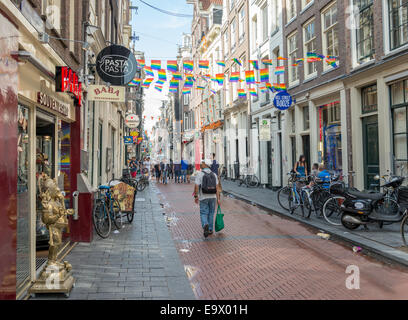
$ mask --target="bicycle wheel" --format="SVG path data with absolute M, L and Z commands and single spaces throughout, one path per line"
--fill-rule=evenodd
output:
M 134 212 L 128 212 L 127 215 L 127 219 L 129 223 L 132 223 L 134 218 Z
M 311 201 L 309 192 L 305 190 L 302 190 L 301 194 L 303 206 L 302 207 L 302 213 L 304 217 L 309 218 L 310 218 L 311 213 L 313 208 L 313 205 Z
M 326 200 L 326 201 L 323 206 L 323 215 L 326 221 L 331 224 L 334 225 L 338 225 L 336 226 L 342 225 L 341 219 L 342 215 L 342 211 L 340 207 L 343 202 L 345 198 L 341 196 L 333 196 Z
M 403 219 L 401 223 L 401 234 L 403 242 L 405 246 L 408 246 L 408 215 L 406 215 Z
M 278 192 L 277 196 L 279 205 L 285 210 L 289 211 L 289 196 L 291 192 L 291 190 L 289 186 L 287 186 L 282 188 L 281 188 Z
M 244 178 L 241 174 L 236 180 L 236 181 L 239 187 L 240 186 L 244 183 Z
M 106 208 L 104 199 L 97 199 L 94 206 L 92 218 L 94 227 L 98 235 L 102 238 L 106 238 L 110 235 L 111 229 L 111 221 L 107 208 Z
M 117 200 L 116 199 L 112 199 L 111 202 L 111 216 L 115 226 L 119 231 L 123 226 L 123 221 L 122 212 L 119 204 Z
M 255 188 L 259 186 L 259 180 L 257 176 L 255 175 L 250 175 L 252 176 L 247 176 L 246 181 L 247 186 Z
M 323 190 L 319 189 L 314 191 L 310 194 L 310 198 L 312 202 L 314 210 L 315 210 L 316 216 L 321 216 L 323 215 L 323 206 L 327 199 L 331 197 L 332 196 L 327 190 Z
M 146 182 L 143 180 L 139 180 L 139 182 L 137 184 L 137 191 L 141 192 L 145 190 L 146 186 Z

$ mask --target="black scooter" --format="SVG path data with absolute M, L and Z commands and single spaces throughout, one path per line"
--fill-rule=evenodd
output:
M 346 189 L 340 190 L 341 186 L 337 184 L 337 190 L 332 190 L 330 191 L 340 195 L 345 198 L 340 207 L 342 213 L 341 220 L 342 225 L 348 229 L 353 230 L 362 225 L 366 228 L 368 223 L 375 222 L 379 224 L 380 228 L 385 224 L 401 222 L 404 216 L 397 201 L 398 199 L 398 189 L 402 184 L 405 178 L 403 177 L 392 177 L 387 183 L 382 186 L 386 192 L 382 193 L 380 192 L 372 193 L 361 192 L 351 189 Z

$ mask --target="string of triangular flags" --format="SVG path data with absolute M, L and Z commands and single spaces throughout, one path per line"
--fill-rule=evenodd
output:
M 143 69 L 146 75 L 146 79 L 136 78 L 129 83 L 129 86 L 141 86 L 148 90 L 155 79 L 155 71 L 157 72 L 158 78 L 153 87 L 158 91 L 162 92 L 164 84 L 167 83 L 169 74 L 169 92 L 177 92 L 180 82 L 184 81 L 184 85 L 182 89 L 182 94 L 190 94 L 196 82 L 196 90 L 204 90 L 210 81 L 217 83 L 221 88 L 227 80 L 231 83 L 245 82 L 249 86 L 248 91 L 251 96 L 258 96 L 257 90 L 250 85 L 259 86 L 260 92 L 265 92 L 269 90 L 273 92 L 286 90 L 286 85 L 283 83 L 270 84 L 270 71 L 269 67 L 273 65 L 273 59 L 263 59 L 261 61 L 266 68 L 259 68 L 259 60 L 249 60 L 250 65 L 254 68 L 245 72 L 245 79 L 240 78 L 242 72 L 238 71 L 231 72 L 228 80 L 223 72 L 213 76 L 201 72 L 209 69 L 209 60 L 199 60 L 198 65 L 200 73 L 194 75 L 194 62 L 190 60 L 182 61 L 183 74 L 179 69 L 178 60 L 167 60 L 167 71 L 163 69 L 161 60 L 151 60 L 151 65 L 147 66 L 145 60 L 137 60 L 137 67 Z M 306 63 L 313 63 L 319 61 L 324 61 L 333 68 L 337 68 L 338 57 L 334 56 L 326 56 L 311 52 L 307 52 Z M 274 75 L 280 75 L 285 74 L 285 66 L 275 66 Z M 237 90 L 239 98 L 247 98 L 246 90 L 241 88 Z M 299 58 L 290 66 L 297 67 L 300 63 L 305 62 L 305 58 Z M 215 63 L 225 69 L 226 64 L 224 60 L 219 60 Z M 234 57 L 233 62 L 242 67 L 242 61 Z M 256 82 L 255 71 L 259 72 L 259 81 Z M 275 60 L 287 60 L 289 58 L 279 57 Z M 219 90 L 209 90 L 214 94 Z M 200 80 L 205 81 L 204 85 L 198 81 Z

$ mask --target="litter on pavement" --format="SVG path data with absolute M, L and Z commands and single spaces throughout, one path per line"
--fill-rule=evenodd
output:
M 318 236 L 322 238 L 328 240 L 330 237 L 330 235 L 326 233 L 317 233 L 317 237 Z
M 362 248 L 357 246 L 353 246 L 353 252 L 357 253 L 361 251 L 362 249 Z

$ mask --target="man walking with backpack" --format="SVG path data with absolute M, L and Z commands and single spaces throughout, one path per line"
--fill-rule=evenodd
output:
M 201 166 L 201 171 L 196 174 L 195 180 L 194 197 L 197 204 L 199 203 L 200 209 L 200 215 L 202 226 L 204 230 L 204 237 L 206 238 L 213 233 L 214 227 L 214 215 L 216 207 L 216 204 L 220 205 L 220 194 L 218 186 L 218 178 L 210 169 L 212 161 L 208 159 L 202 161 Z

